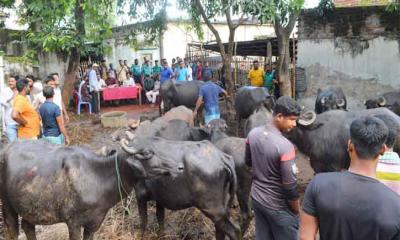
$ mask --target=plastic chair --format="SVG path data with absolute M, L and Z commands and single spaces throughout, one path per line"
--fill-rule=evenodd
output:
M 89 109 L 89 112 L 91 115 L 92 111 L 92 107 L 90 102 L 86 102 L 82 101 L 82 96 L 81 94 L 82 88 L 85 83 L 85 81 L 82 81 L 79 86 L 79 89 L 77 94 L 78 96 L 77 113 L 79 115 L 80 115 L 81 109 L 81 105 L 88 105 Z

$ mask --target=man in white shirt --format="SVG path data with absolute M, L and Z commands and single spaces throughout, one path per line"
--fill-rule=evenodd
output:
M 184 62 L 186 63 L 187 73 L 188 76 L 187 77 L 188 81 L 192 81 L 193 79 L 193 70 L 192 70 L 190 62 Z
M 62 99 L 62 92 L 60 86 L 60 78 L 58 73 L 53 73 L 50 75 L 54 78 L 56 86 L 54 89 L 54 93 L 53 102 L 60 108 L 62 117 L 62 118 L 66 124 L 67 123 L 69 122 L 69 118 L 67 110 L 64 103 Z
M 92 102 L 91 102 L 94 115 L 99 113 L 99 92 L 100 88 L 99 79 L 98 81 L 96 70 L 98 66 L 95 62 L 91 67 L 91 69 L 89 73 L 89 87 L 90 93 L 92 97 Z
M 18 77 L 14 76 L 10 76 L 8 80 L 8 87 L 6 87 L 3 91 L 1 95 L 1 100 L 0 98 L 1 105 L 5 107 L 3 118 L 5 122 L 6 130 L 5 128 L 6 135 L 9 141 L 10 142 L 15 141 L 17 138 L 18 127 L 18 123 L 13 120 L 11 115 L 12 111 L 13 101 L 18 92 L 16 88 L 16 82 L 18 78 Z

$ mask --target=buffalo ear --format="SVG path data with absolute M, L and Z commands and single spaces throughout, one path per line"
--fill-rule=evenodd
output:
M 132 176 L 136 178 L 145 178 L 147 177 L 147 173 L 144 167 L 140 161 L 138 161 L 132 157 L 129 157 L 127 160 L 128 163 L 132 171 Z

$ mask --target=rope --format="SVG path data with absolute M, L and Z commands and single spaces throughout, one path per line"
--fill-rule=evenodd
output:
M 115 167 L 117 175 L 117 181 L 118 189 L 121 201 L 121 204 L 125 212 L 126 211 L 130 217 L 131 215 L 132 217 L 132 213 L 129 207 L 130 203 L 131 203 L 131 199 L 128 200 L 126 206 L 124 203 L 123 193 L 122 190 L 124 191 L 128 199 L 128 195 L 129 195 L 125 189 L 124 189 L 120 174 L 118 164 L 118 154 L 119 153 L 115 154 Z

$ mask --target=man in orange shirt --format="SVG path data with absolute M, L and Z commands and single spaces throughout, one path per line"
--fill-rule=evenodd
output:
M 17 81 L 16 87 L 18 91 L 18 95 L 15 97 L 13 105 L 12 118 L 19 124 L 18 131 L 18 139 L 37 139 L 40 133 L 40 119 L 38 114 L 28 100 L 27 95 L 29 92 L 29 83 L 27 79 L 21 79 Z
M 249 71 L 248 76 L 248 78 L 251 84 L 251 86 L 258 87 L 263 87 L 264 83 L 264 70 L 260 68 L 259 69 L 259 64 L 258 60 L 254 60 L 253 63 L 253 68 Z

